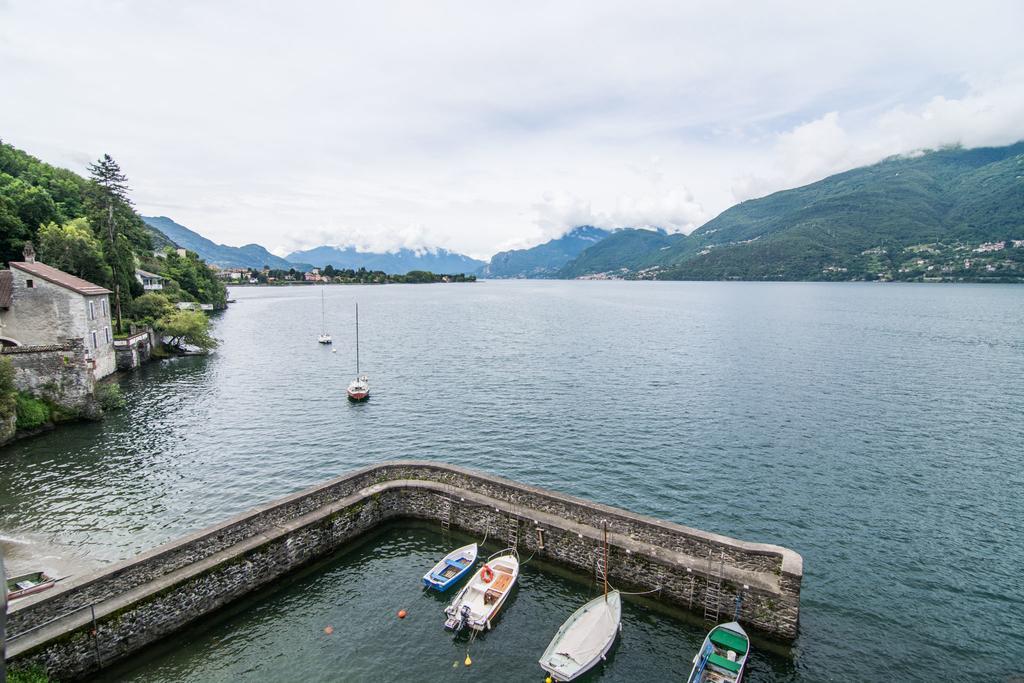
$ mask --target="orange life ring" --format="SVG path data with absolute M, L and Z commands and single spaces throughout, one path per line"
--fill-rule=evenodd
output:
M 481 580 L 485 583 L 489 583 L 493 580 L 494 574 L 493 570 L 489 566 L 485 564 L 481 571 Z

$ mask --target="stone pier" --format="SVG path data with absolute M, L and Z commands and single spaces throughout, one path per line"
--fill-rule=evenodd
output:
M 40 664 L 56 679 L 79 679 L 168 635 L 207 614 L 305 564 L 325 556 L 382 522 L 401 519 L 448 520 L 449 526 L 480 536 L 489 534 L 489 547 L 515 537 L 521 556 L 533 555 L 591 574 L 602 551 L 602 527 L 607 524 L 609 543 L 609 579 L 626 591 L 658 590 L 652 597 L 702 614 L 716 584 L 721 620 L 731 620 L 739 596 L 741 624 L 778 640 L 792 640 L 797 634 L 803 558 L 795 552 L 779 546 L 745 542 L 450 465 L 416 461 L 398 461 L 367 467 L 260 507 L 87 576 L 74 577 L 51 590 L 15 605 L 8 615 L 6 653 L 9 666 Z

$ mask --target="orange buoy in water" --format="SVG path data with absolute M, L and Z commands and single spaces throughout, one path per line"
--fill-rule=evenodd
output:
M 407 614 L 406 610 L 402 609 L 400 609 L 397 614 L 398 618 L 403 619 L 407 616 Z
M 331 635 L 334 631 L 333 627 L 329 625 L 324 628 L 324 633 L 328 635 Z

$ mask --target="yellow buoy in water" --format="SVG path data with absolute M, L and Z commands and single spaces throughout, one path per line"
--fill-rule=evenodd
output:
M 472 660 L 468 654 L 467 655 L 464 662 L 465 666 L 469 667 L 472 663 Z
M 545 682 L 546 683 L 553 683 L 553 680 L 550 674 L 546 677 Z

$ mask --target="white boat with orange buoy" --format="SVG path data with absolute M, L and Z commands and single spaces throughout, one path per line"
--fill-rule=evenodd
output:
M 446 619 L 445 628 L 458 632 L 467 626 L 477 631 L 489 630 L 516 582 L 519 572 L 519 560 L 515 549 L 509 548 L 492 555 L 457 595 L 451 604 L 445 608 Z

